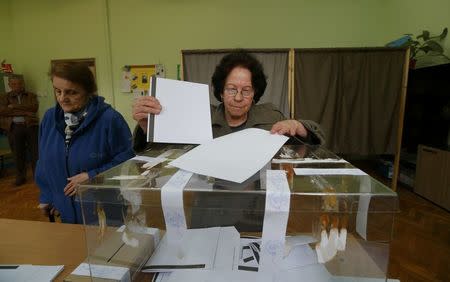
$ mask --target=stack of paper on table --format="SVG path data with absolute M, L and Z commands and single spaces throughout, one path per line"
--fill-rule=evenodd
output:
M 43 282 L 53 281 L 59 274 L 64 268 L 64 265 L 47 266 L 41 265 L 0 265 L 0 281 L 15 282 L 24 282 L 28 281 Z

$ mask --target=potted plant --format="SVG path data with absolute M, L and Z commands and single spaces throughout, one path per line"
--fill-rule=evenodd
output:
M 448 32 L 448 28 L 446 26 L 440 34 L 435 36 L 431 36 L 430 32 L 427 30 L 422 31 L 422 33 L 414 38 L 412 34 L 406 34 L 401 38 L 391 42 L 386 45 L 389 47 L 410 47 L 410 68 L 415 68 L 417 61 L 426 58 L 434 57 L 438 56 L 446 62 L 450 62 L 450 58 L 444 54 L 444 50 L 441 43 L 446 37 Z

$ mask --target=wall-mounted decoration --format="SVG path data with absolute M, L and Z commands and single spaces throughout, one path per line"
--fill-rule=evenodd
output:
M 165 71 L 163 65 L 159 64 L 153 65 L 127 65 L 123 67 L 121 88 L 121 92 L 145 94 L 148 93 L 150 81 L 150 76 L 155 75 L 158 77 L 165 77 Z

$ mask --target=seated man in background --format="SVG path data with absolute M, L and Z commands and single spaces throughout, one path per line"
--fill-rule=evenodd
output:
M 23 80 L 21 76 L 11 75 L 8 82 L 11 91 L 5 94 L 0 96 L 0 127 L 7 132 L 9 142 L 11 149 L 14 153 L 17 173 L 16 178 L 15 185 L 20 186 L 26 182 L 26 169 L 27 151 L 30 152 L 32 169 L 34 174 L 35 167 L 38 156 L 38 139 L 38 125 L 39 123 L 37 115 L 38 105 L 37 96 L 33 93 L 25 91 Z
M 257 104 L 263 95 L 267 85 L 267 81 L 261 64 L 255 57 L 244 51 L 239 50 L 224 56 L 212 75 L 212 83 L 216 99 L 221 102 L 217 107 L 212 106 L 211 112 L 212 120 L 213 137 L 215 138 L 247 128 L 258 128 L 269 130 L 273 133 L 295 136 L 308 144 L 319 145 L 324 144 L 324 136 L 318 124 L 312 121 L 287 119 L 272 103 Z M 137 98 L 133 105 L 133 117 L 138 123 L 134 136 L 134 148 L 136 152 L 144 150 L 148 145 L 146 141 L 147 119 L 148 114 L 160 114 L 163 105 L 154 97 L 146 96 Z

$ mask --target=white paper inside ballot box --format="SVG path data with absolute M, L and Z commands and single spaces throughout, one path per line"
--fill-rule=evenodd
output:
M 164 236 L 154 253 L 147 263 L 143 268 L 143 272 L 168 272 L 181 269 L 232 269 L 237 250 L 239 243 L 239 234 L 234 227 L 212 227 L 214 228 L 188 229 L 180 242 L 174 244 L 169 242 L 168 238 Z

